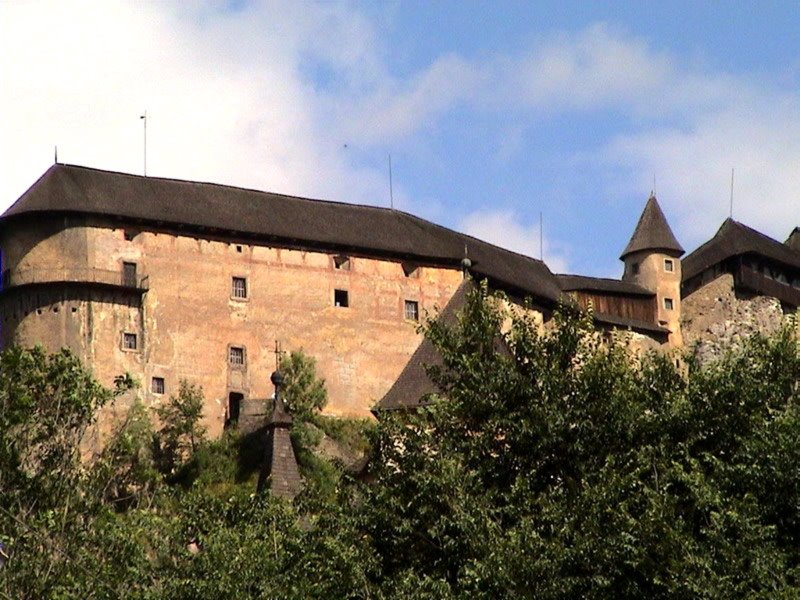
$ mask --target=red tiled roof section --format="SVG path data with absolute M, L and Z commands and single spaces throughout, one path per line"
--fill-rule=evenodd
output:
M 303 198 L 222 185 L 134 175 L 69 165 L 58 164 L 51 167 L 29 190 L 0 217 L 2 223 L 18 217 L 48 213 L 71 213 L 109 216 L 198 230 L 222 232 L 285 246 L 362 253 L 458 267 L 466 248 L 476 276 L 488 278 L 494 285 L 523 293 L 552 304 L 558 300 L 560 290 L 553 275 L 542 261 L 512 252 L 400 211 L 384 208 Z
M 642 250 L 662 250 L 680 256 L 685 252 L 675 237 L 661 209 L 655 196 L 651 196 L 647 202 L 631 238 L 620 258 L 624 260 L 627 255 Z

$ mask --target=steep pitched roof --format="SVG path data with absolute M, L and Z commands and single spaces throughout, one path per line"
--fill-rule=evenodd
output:
M 0 217 L 0 227 L 12 219 L 49 213 L 66 213 L 108 216 L 204 232 L 217 232 L 286 246 L 378 255 L 430 264 L 459 265 L 466 246 L 475 276 L 487 278 L 499 287 L 507 287 L 550 303 L 557 302 L 560 291 L 553 275 L 542 261 L 512 252 L 400 211 L 385 208 L 317 200 L 214 184 L 133 175 L 69 165 L 56 164 L 51 167 L 29 190 Z
M 651 196 L 648 200 L 638 222 L 634 232 L 628 244 L 620 257 L 622 260 L 631 253 L 643 250 L 664 250 L 682 255 L 684 251 L 676 239 L 655 197 Z
M 580 291 L 597 292 L 621 295 L 646 296 L 653 297 L 654 293 L 637 284 L 615 279 L 603 278 L 566 274 L 557 274 L 556 277 L 560 286 L 563 291 Z
M 789 247 L 793 250 L 800 252 L 800 227 L 795 227 L 786 240 L 784 244 Z
M 684 281 L 688 280 L 712 266 L 732 257 L 748 254 L 754 254 L 766 257 L 795 269 L 800 269 L 800 252 L 787 245 L 780 242 L 728 217 L 723 223 L 713 237 L 695 250 L 682 260 L 682 277 Z
M 424 396 L 436 392 L 437 388 L 428 376 L 425 369 L 426 365 L 441 365 L 442 361 L 438 351 L 426 336 L 412 355 L 400 375 L 386 394 L 375 406 L 374 411 L 404 409 L 412 408 L 422 405 L 421 400 Z M 464 307 L 467 295 L 474 287 L 472 279 L 465 279 L 439 314 L 437 318 L 449 326 L 455 324 L 458 312 Z

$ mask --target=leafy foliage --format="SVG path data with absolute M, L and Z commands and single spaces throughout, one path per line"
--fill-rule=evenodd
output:
M 181 380 L 178 395 L 171 395 L 165 404 L 156 408 L 155 411 L 161 423 L 161 427 L 156 436 L 156 448 L 157 464 L 162 472 L 169 475 L 175 474 L 178 470 L 197 449 L 204 440 L 206 429 L 201 423 L 204 400 L 202 388 L 190 383 L 185 380 Z
M 62 394 L 76 417 L 44 425 L 27 423 L 25 411 L 2 412 L 0 436 L 17 444 L 3 450 L 4 485 L 0 507 L 28 506 L 22 516 L 0 511 L 0 540 L 7 543 L 11 557 L 0 571 L 0 595 L 28 598 L 471 598 L 796 598 L 800 550 L 799 344 L 790 326 L 771 338 L 752 338 L 710 367 L 664 355 L 632 356 L 621 338 L 606 340 L 593 330 L 589 317 L 563 310 L 554 327 L 543 330 L 522 310 L 508 314 L 483 288 L 471 296 L 455 327 L 430 321 L 426 333 L 441 352 L 442 364 L 429 371 L 441 394 L 419 413 L 385 415 L 376 428 L 322 418 L 313 407 L 300 410 L 301 433 L 373 442 L 372 485 L 360 484 L 340 470 L 330 477 L 313 474 L 324 467 L 307 463 L 305 470 L 326 483 L 310 485 L 292 504 L 253 494 L 252 480 L 239 484 L 236 463 L 241 441 L 231 432 L 218 441 L 200 443 L 202 432 L 178 421 L 199 411 L 174 406 L 161 418 L 163 439 L 173 439 L 181 469 L 195 473 L 186 485 L 154 480 L 146 440 L 150 432 L 146 412 L 136 406 L 95 466 L 82 468 L 77 459 L 77 440 L 97 407 L 110 399 L 67 355 L 22 354 L 18 349 L 0 357 L 3 400 L 50 394 L 40 413 Z M 24 432 L 44 445 L 39 427 L 67 428 L 52 441 L 74 458 L 59 463 L 39 446 L 32 447 L 71 482 L 73 493 L 63 496 L 42 462 L 31 461 L 16 437 Z M 5 378 L 7 371 L 26 384 L 19 388 Z
M 288 410 L 297 419 L 301 421 L 308 421 L 327 404 L 327 392 L 325 388 L 325 381 L 317 376 L 315 360 L 301 351 L 293 351 L 287 356 L 283 356 L 280 361 L 280 370 L 284 378 L 282 394 Z

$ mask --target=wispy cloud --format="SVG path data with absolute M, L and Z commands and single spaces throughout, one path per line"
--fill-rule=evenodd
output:
M 483 240 L 528 256 L 540 258 L 540 248 L 543 249 L 544 261 L 553 272 L 563 273 L 568 271 L 569 248 L 565 245 L 554 242 L 545 236 L 540 247 L 540 224 L 524 224 L 520 216 L 511 210 L 487 210 L 470 213 L 460 222 L 459 229 L 468 234 Z

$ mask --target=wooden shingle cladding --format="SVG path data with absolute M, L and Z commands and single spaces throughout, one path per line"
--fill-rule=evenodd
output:
M 0 229 L 10 227 L 19 219 L 37 219 L 44 215 L 90 215 L 111 217 L 125 223 L 163 229 L 195 232 L 203 237 L 255 241 L 261 244 L 304 250 L 320 250 L 339 254 L 386 258 L 417 264 L 458 268 L 466 250 L 473 265 L 471 271 L 477 278 L 488 278 L 495 288 L 531 297 L 543 306 L 554 306 L 561 293 L 554 276 L 542 261 L 512 252 L 397 210 L 352 204 L 309 199 L 215 184 L 133 175 L 56 163 L 0 218 Z
M 619 280 L 572 275 L 556 275 L 557 279 L 565 294 L 575 302 L 581 309 L 586 310 L 591 306 L 594 312 L 595 322 L 602 326 L 629 329 L 649 335 L 660 342 L 669 331 L 657 324 L 657 316 L 656 294 L 634 283 Z
M 683 261 L 682 296 L 687 296 L 723 273 L 731 273 L 737 291 L 773 297 L 792 307 L 800 306 L 800 252 L 793 248 L 729 218 L 725 220 L 713 238 L 688 255 Z

